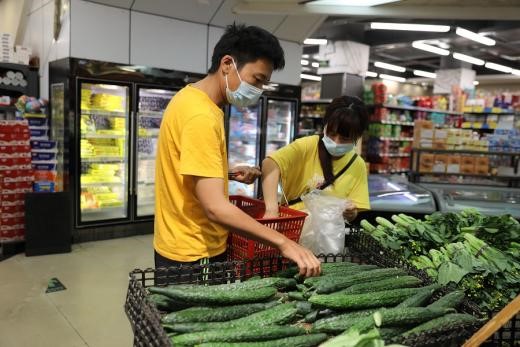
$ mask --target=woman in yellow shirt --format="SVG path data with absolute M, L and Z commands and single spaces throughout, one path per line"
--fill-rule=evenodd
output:
M 263 194 L 266 205 L 266 212 L 264 218 L 278 216 L 278 202 L 277 187 L 280 180 L 286 198 L 289 202 L 290 207 L 297 209 L 304 209 L 300 197 L 314 189 L 323 189 L 330 192 L 337 197 L 349 199 L 352 203 L 345 210 L 343 214 L 346 220 L 351 221 L 357 217 L 358 211 L 370 209 L 368 190 L 368 179 L 364 160 L 354 152 L 355 144 L 368 126 L 368 114 L 364 104 L 358 97 L 343 96 L 334 99 L 327 108 L 324 118 L 324 134 L 310 136 L 298 139 L 267 157 L 262 164 L 262 182 Z

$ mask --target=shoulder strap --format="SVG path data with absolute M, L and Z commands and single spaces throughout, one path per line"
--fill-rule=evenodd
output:
M 356 159 L 357 159 L 358 155 L 359 154 L 355 153 L 354 154 L 347 164 L 334 176 L 333 180 L 328 182 L 324 182 L 320 187 L 318 187 L 319 190 L 323 190 L 332 184 L 333 184 L 336 179 L 340 177 L 349 169 Z M 288 206 L 298 203 L 302 201 L 301 198 L 297 198 L 288 202 Z

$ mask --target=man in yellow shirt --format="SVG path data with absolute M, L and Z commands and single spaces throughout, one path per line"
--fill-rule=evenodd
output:
M 255 105 L 261 96 L 262 86 L 268 82 L 274 69 L 281 69 L 284 65 L 284 53 L 276 37 L 261 28 L 230 25 L 213 50 L 211 67 L 207 76 L 199 82 L 186 86 L 174 96 L 166 109 L 160 131 L 156 167 L 156 205 L 154 235 L 155 263 L 156 267 L 224 261 L 229 227 L 238 230 L 243 235 L 278 248 L 284 256 L 296 262 L 302 275 L 312 276 L 320 274 L 320 263 L 312 253 L 274 230 L 259 223 L 228 201 L 228 168 L 223 114 L 221 107 L 229 103 L 239 106 Z M 257 169 L 241 167 L 232 171 L 237 174 L 235 179 L 250 184 L 260 173 Z
M 344 218 L 350 221 L 354 220 L 357 216 L 358 211 L 370 209 L 368 189 L 368 179 L 365 162 L 354 152 L 354 146 L 368 126 L 368 114 L 362 101 L 355 97 L 343 96 L 334 99 L 327 108 L 324 118 L 324 133 L 321 137 L 317 135 L 301 138 L 275 152 L 265 159 L 262 166 L 262 183 L 263 193 L 266 205 L 266 213 L 264 217 L 278 216 L 278 206 L 277 189 L 280 178 L 284 193 L 292 208 L 303 210 L 304 206 L 299 198 L 314 189 L 324 189 L 341 198 L 348 198 L 352 203 L 343 213 Z

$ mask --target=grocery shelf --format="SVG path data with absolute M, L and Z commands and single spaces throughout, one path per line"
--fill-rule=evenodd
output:
M 375 137 L 381 140 L 396 141 L 412 141 L 415 139 L 412 137 Z
M 107 186 L 121 186 L 125 184 L 121 181 L 119 182 L 96 182 L 84 183 L 80 183 L 81 187 L 90 187 Z
M 121 163 L 125 162 L 125 158 L 119 157 L 81 157 L 81 161 L 83 162 L 94 163 Z
M 82 134 L 81 137 L 83 139 L 121 139 L 126 138 L 126 135 L 120 135 L 102 134 Z
M 520 180 L 520 175 L 516 176 L 496 175 L 471 174 L 463 173 L 458 173 L 436 172 L 422 172 L 412 171 L 414 172 L 409 172 L 414 175 L 419 175 L 423 176 L 428 175 L 434 175 L 455 176 L 473 177 L 478 178 L 496 178 L 501 179 L 516 180 Z
M 366 155 L 370 156 L 387 157 L 410 157 L 410 153 L 369 153 Z
M 140 111 L 142 112 L 138 112 L 139 117 L 154 118 L 158 118 L 162 119 L 164 114 L 164 112 L 152 111 Z
M 391 109 L 395 109 L 413 111 L 417 111 L 433 113 L 441 113 L 455 115 L 462 115 L 463 113 L 445 110 L 440 110 L 427 108 L 411 106 L 401 106 L 397 105 L 381 104 L 371 104 L 373 105 L 368 105 L 366 106 L 378 107 L 382 107 Z
M 414 126 L 414 122 L 395 121 L 380 120 L 382 121 L 370 121 L 370 123 L 379 123 L 384 124 L 395 125 L 412 126 L 412 127 Z
M 400 169 L 398 170 L 393 169 L 389 170 L 377 170 L 373 172 L 370 173 L 374 173 L 385 174 L 390 173 L 405 173 L 409 172 L 409 169 Z
M 6 106 L 0 105 L 0 111 L 15 111 L 18 109 L 14 106 Z
M 437 153 L 453 154 L 457 153 L 462 154 L 470 154 L 489 155 L 493 155 L 514 156 L 520 156 L 520 152 L 503 152 L 483 151 L 461 150 L 444 150 L 438 149 L 418 148 L 420 149 L 415 148 L 411 150 L 418 153 L 422 152 Z
M 127 118 L 127 113 L 123 111 L 117 111 L 97 110 L 80 110 L 81 114 L 89 115 L 93 115 L 109 117 L 126 118 Z
M 86 214 L 91 214 L 100 213 L 109 212 L 117 210 L 121 210 L 124 209 L 124 205 L 122 201 L 121 202 L 122 206 L 113 206 L 94 208 L 85 208 L 81 209 L 81 213 Z
M 0 84 L 0 90 L 6 90 L 18 92 L 23 93 L 26 91 L 27 87 L 17 86 L 2 84 Z
M 464 114 L 473 115 L 478 115 L 482 116 L 489 115 L 501 115 L 505 116 L 510 115 L 514 115 L 517 113 L 513 112 L 464 112 Z
M 155 160 L 157 156 L 155 155 L 138 155 L 138 159 L 143 160 Z

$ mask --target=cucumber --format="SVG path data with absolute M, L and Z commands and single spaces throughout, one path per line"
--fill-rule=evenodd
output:
M 439 299 L 426 307 L 430 308 L 455 308 L 461 304 L 465 297 L 464 292 L 459 290 L 455 290 L 443 296 Z
M 312 304 L 307 301 L 297 301 L 296 304 L 297 313 L 302 316 L 304 316 L 312 312 L 313 311 Z
M 284 270 L 276 271 L 278 272 L 274 273 L 272 277 L 279 277 L 284 278 L 293 279 L 295 275 L 296 275 L 299 273 L 299 269 L 297 267 L 293 266 L 292 267 L 288 267 Z
M 253 314 L 240 318 L 224 322 L 211 322 L 189 323 L 163 324 L 163 326 L 167 331 L 179 333 L 198 332 L 202 331 L 220 329 L 246 327 L 248 329 L 252 326 L 256 327 L 287 323 L 293 320 L 296 316 L 298 312 L 295 303 L 287 303 L 285 304 L 281 304 Z
M 288 292 L 287 294 L 289 298 L 290 299 L 298 301 L 305 301 L 306 299 L 303 293 L 298 291 L 291 291 L 293 292 Z
M 372 282 L 356 284 L 338 292 L 339 293 L 357 294 L 361 293 L 374 292 L 383 290 L 403 288 L 414 287 L 420 286 L 423 281 L 413 276 L 397 276 Z
M 251 303 L 265 301 L 273 297 L 277 293 L 277 289 L 273 287 L 263 287 L 255 289 L 215 289 L 208 287 L 201 286 L 199 287 L 194 287 L 188 290 L 184 289 L 178 289 L 171 287 L 164 288 L 158 287 L 149 287 L 148 290 L 152 293 L 165 295 L 175 300 L 186 303 L 206 305 L 229 305 L 247 303 Z M 261 282 L 259 279 L 258 281 L 246 282 L 244 283 L 256 283 Z
M 394 326 L 399 326 L 423 323 L 423 322 L 440 317 L 446 314 L 454 312 L 454 309 L 442 308 L 408 307 L 410 308 L 394 308 L 382 309 L 375 313 L 374 313 L 372 318 L 376 325 L 381 327 Z
M 377 311 L 376 309 L 368 309 L 370 310 L 365 310 L 346 313 L 331 317 L 323 318 L 318 320 L 313 324 L 312 331 L 315 332 L 319 332 L 337 334 L 343 332 L 348 329 L 360 320 L 364 318 L 369 317 Z
M 309 302 L 317 306 L 338 310 L 355 310 L 391 306 L 395 306 L 404 300 L 420 291 L 420 288 L 401 288 L 361 294 L 354 294 L 336 293 L 325 295 L 314 295 L 309 298 Z
M 305 329 L 300 327 L 286 326 L 263 326 L 259 327 L 255 326 L 251 326 L 246 329 L 227 328 L 215 330 L 210 330 L 201 332 L 197 332 L 171 336 L 171 341 L 173 346 L 180 346 L 180 347 L 197 345 L 208 342 L 223 342 L 227 343 L 232 342 L 253 342 L 277 339 L 293 336 L 305 335 Z
M 379 267 L 375 265 L 370 265 L 364 264 L 362 265 L 352 265 L 344 267 L 339 267 L 327 269 L 322 269 L 321 275 L 324 276 L 347 276 L 352 274 L 370 270 L 376 269 Z M 319 278 L 321 277 L 316 277 Z
M 379 331 L 381 339 L 386 340 L 384 341 L 389 341 L 394 338 L 401 335 L 409 329 L 409 327 L 387 327 L 385 328 L 380 328 Z
M 151 294 L 146 297 L 153 304 L 160 310 L 170 312 L 185 309 L 192 306 L 192 305 L 185 303 L 179 302 L 168 297 L 164 295 L 158 294 Z
M 468 314 L 455 313 L 451 313 L 428 321 L 413 328 L 405 332 L 401 335 L 403 338 L 407 338 L 413 335 L 431 331 L 432 330 L 441 330 L 452 327 L 458 327 L 458 325 L 475 323 L 479 321 L 478 319 Z
M 439 289 L 441 286 L 437 284 L 435 284 L 425 287 L 423 287 L 421 291 L 410 297 L 402 302 L 395 307 L 401 308 L 412 307 L 420 307 L 424 305 L 428 301 L 435 291 Z
M 319 312 L 319 310 L 315 310 L 310 312 L 306 315 L 305 314 L 304 321 L 306 323 L 313 323 L 317 320 Z
M 272 301 L 265 303 L 254 303 L 248 304 L 217 307 L 192 307 L 165 315 L 161 320 L 161 322 L 166 324 L 200 322 L 216 322 L 227 321 L 243 317 L 269 308 L 279 304 L 277 301 Z
M 198 347 L 312 347 L 316 346 L 327 339 L 327 334 L 309 334 L 307 335 L 288 337 L 284 338 L 275 340 L 270 340 L 258 342 L 248 342 L 226 343 L 214 342 L 216 343 L 204 343 L 197 346 Z
M 406 275 L 406 272 L 404 270 L 395 268 L 384 268 L 382 269 L 378 269 L 357 273 L 350 276 L 346 277 L 331 278 L 326 281 L 322 281 L 315 285 L 316 292 L 319 294 L 325 294 L 335 292 L 356 284 L 379 280 L 385 278 L 401 275 Z

